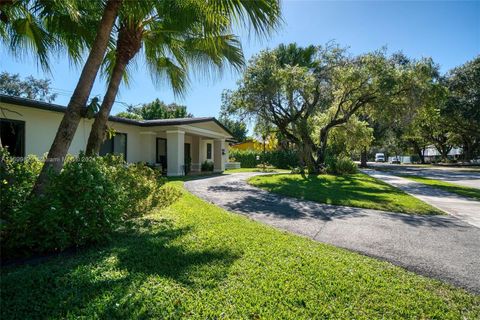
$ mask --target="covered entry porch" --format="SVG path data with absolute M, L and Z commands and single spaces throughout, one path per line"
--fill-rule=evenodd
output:
M 220 125 L 215 121 L 211 120 L 209 121 L 165 127 L 165 126 L 152 127 L 147 131 L 140 132 L 147 140 L 145 144 L 151 147 L 150 154 L 154 156 L 151 162 L 169 176 L 182 176 L 186 174 L 202 172 L 202 163 L 209 163 L 213 168 L 213 172 L 223 172 L 228 158 L 228 145 L 227 140 L 231 139 L 231 135 Z

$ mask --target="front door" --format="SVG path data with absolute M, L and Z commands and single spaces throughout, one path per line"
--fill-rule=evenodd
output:
M 167 169 L 167 140 L 162 138 L 157 138 L 156 141 L 156 163 L 160 163 L 162 167 L 162 171 L 166 171 Z

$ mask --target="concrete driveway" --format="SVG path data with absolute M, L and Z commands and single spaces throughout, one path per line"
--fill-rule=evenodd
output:
M 480 201 L 476 201 L 465 197 L 420 183 L 398 176 L 390 171 L 387 172 L 369 169 L 365 169 L 361 172 L 372 176 L 402 190 L 407 193 L 460 219 L 472 225 L 480 228 Z
M 366 255 L 386 260 L 415 272 L 463 287 L 472 292 L 480 293 L 480 229 L 470 225 L 452 216 L 416 216 L 372 210 L 328 205 L 276 195 L 249 185 L 245 182 L 247 178 L 260 173 L 240 173 L 206 178 L 185 182 L 186 188 L 195 195 L 228 210 L 243 214 L 255 220 L 319 241 L 359 252 Z
M 379 168 L 388 169 L 392 174 L 403 175 L 418 175 L 427 178 L 445 181 L 469 187 L 478 188 L 480 189 L 480 170 L 476 169 L 475 170 L 466 168 L 456 167 L 440 167 L 409 165 L 408 164 L 396 165 L 384 163 L 373 163 L 367 163 L 374 168 Z

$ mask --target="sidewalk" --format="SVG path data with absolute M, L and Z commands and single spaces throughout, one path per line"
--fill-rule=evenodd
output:
M 435 188 L 404 178 L 396 176 L 390 173 L 382 172 L 370 169 L 364 169 L 362 172 L 385 182 L 423 201 L 444 211 L 449 214 L 458 218 L 472 225 L 480 228 L 480 202 L 473 200 L 439 189 Z

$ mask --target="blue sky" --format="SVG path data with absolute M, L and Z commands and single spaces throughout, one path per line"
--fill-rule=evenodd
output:
M 480 53 L 480 1 L 454 2 L 430 1 L 426 2 L 406 1 L 401 2 L 379 1 L 299 1 L 287 0 L 282 2 L 284 25 L 268 40 L 249 39 L 245 32 L 240 33 L 245 55 L 247 59 L 265 48 L 272 48 L 281 43 L 296 42 L 301 45 L 320 44 L 333 40 L 344 46 L 348 46 L 353 54 L 359 54 L 387 46 L 389 52 L 401 51 L 413 58 L 431 57 L 440 65 L 443 72 L 466 61 L 471 59 Z M 174 101 L 188 106 L 188 110 L 196 116 L 217 116 L 221 105 L 221 94 L 224 89 L 233 89 L 240 74 L 226 70 L 222 76 L 214 79 L 207 79 L 193 75 L 190 87 L 184 98 L 174 96 L 168 85 L 154 86 L 141 61 L 131 76 L 132 81 L 129 87 L 122 86 L 112 114 L 125 110 L 125 104 L 137 104 L 151 101 L 157 97 L 168 103 Z M 55 102 L 63 105 L 67 104 L 76 83 L 80 71 L 79 67 L 71 66 L 66 58 L 52 59 L 52 74 L 43 73 L 32 58 L 14 59 L 1 47 L 0 52 L 0 71 L 51 79 L 53 89 L 60 94 Z M 98 78 L 91 95 L 104 95 L 105 83 Z

